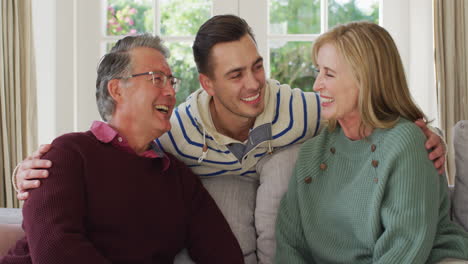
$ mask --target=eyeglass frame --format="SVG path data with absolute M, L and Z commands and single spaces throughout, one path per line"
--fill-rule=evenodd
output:
M 114 79 L 127 79 L 135 77 L 147 75 L 151 75 L 152 77 L 152 81 L 154 86 L 155 84 L 155 74 L 159 74 L 163 76 L 164 76 L 162 86 L 157 88 L 161 88 L 165 86 L 167 82 L 168 78 L 171 82 L 170 83 L 173 90 L 177 92 L 178 89 L 181 82 L 181 79 L 178 78 L 174 76 L 169 76 L 164 73 L 165 72 L 157 71 L 150 71 L 148 72 L 140 73 L 122 77 L 117 77 Z

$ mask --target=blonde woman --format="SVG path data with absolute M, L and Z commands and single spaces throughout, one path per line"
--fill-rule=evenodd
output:
M 399 53 L 389 33 L 380 26 L 366 22 L 356 22 L 337 27 L 319 37 L 313 48 L 313 61 L 319 72 L 313 89 L 321 95 L 322 117 L 329 120 L 329 128 L 302 146 L 288 190 L 281 203 L 277 224 L 276 263 L 433 263 L 449 258 L 468 259 L 468 234 L 450 221 L 446 178 L 440 177 L 429 159 L 424 144 L 425 136 L 413 122 L 425 116 L 411 99 Z

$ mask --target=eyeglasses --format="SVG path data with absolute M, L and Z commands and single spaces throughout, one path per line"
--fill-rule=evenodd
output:
M 166 84 L 169 79 L 170 83 L 170 84 L 173 89 L 177 92 L 179 88 L 181 80 L 173 76 L 169 76 L 162 72 L 158 71 L 151 71 L 149 72 L 134 74 L 129 76 L 123 77 L 118 77 L 115 79 L 128 79 L 134 77 L 135 77 L 148 75 L 152 77 L 149 79 L 148 77 L 148 81 L 151 80 L 153 84 L 156 88 L 160 88 L 162 89 Z

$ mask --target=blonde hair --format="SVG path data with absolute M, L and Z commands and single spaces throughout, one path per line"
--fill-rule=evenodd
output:
M 389 128 L 394 126 L 398 121 L 400 117 L 413 121 L 422 118 L 426 119 L 425 115 L 414 102 L 411 97 L 400 56 L 394 41 L 386 30 L 378 25 L 368 22 L 353 22 L 337 26 L 319 37 L 314 43 L 312 57 L 314 64 L 316 64 L 319 49 L 326 44 L 332 44 L 350 67 L 356 79 L 359 88 L 358 107 L 361 118 L 361 133 L 366 128 Z M 329 128 L 333 130 L 336 126 L 336 120 L 329 120 Z

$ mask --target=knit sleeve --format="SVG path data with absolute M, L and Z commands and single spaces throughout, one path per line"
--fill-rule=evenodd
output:
M 72 143 L 72 137 L 62 136 L 54 141 L 51 150 L 42 158 L 51 160 L 53 165 L 49 170 L 49 177 L 42 180 L 41 187 L 31 191 L 29 199 L 25 202 L 23 210 L 24 221 L 23 222 L 33 263 L 61 264 L 104 263 L 109 263 L 88 240 L 85 234 L 84 220 L 86 216 L 86 212 L 83 162 L 77 150 L 77 146 Z
M 190 256 L 196 263 L 203 264 L 213 263 L 236 264 L 240 264 L 244 263 L 243 255 L 240 246 L 221 212 L 197 176 L 185 165 L 181 162 L 174 159 L 170 161 L 178 168 L 176 174 L 180 177 L 184 195 L 184 200 L 189 211 L 187 247 Z
M 276 223 L 276 234 L 277 246 L 276 250 L 275 263 L 301 264 L 314 263 L 312 257 L 309 253 L 308 245 L 304 235 L 304 231 L 300 219 L 300 215 L 298 199 L 298 188 L 296 174 L 296 169 L 289 183 L 288 190 L 281 200 Z
M 388 164 L 388 176 L 380 212 L 383 232 L 378 239 L 374 248 L 374 263 L 425 263 L 430 253 L 437 230 L 439 199 L 439 180 L 437 172 L 428 158 L 424 145 L 425 138 L 415 125 L 410 124 L 401 126 L 397 131 L 401 133 L 386 136 L 386 156 L 391 160 Z

